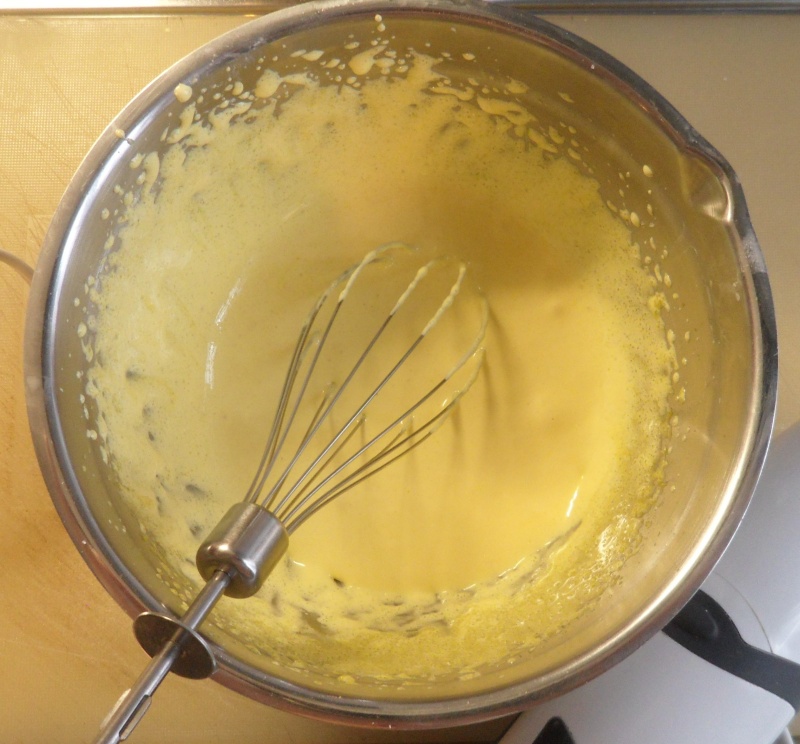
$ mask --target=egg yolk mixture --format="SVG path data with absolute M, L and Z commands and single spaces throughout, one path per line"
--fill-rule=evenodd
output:
M 615 581 L 615 573 L 636 547 L 643 516 L 657 497 L 666 452 L 673 353 L 648 274 L 627 225 L 607 208 L 596 182 L 555 146 L 565 137 L 544 137 L 519 99 L 525 87 L 512 81 L 498 93 L 453 84 L 437 72 L 437 58 L 408 53 L 402 67 L 385 46 L 353 51 L 347 71 L 358 83 L 328 83 L 310 74 L 278 75 L 266 66 L 258 85 L 215 113 L 199 118 L 188 86 L 180 88 L 185 113 L 167 135 L 167 152 L 137 159 L 145 187 L 127 206 L 115 245 L 95 286 L 87 393 L 96 401 L 98 440 L 143 535 L 165 559 L 165 575 L 185 602 L 200 581 L 192 561 L 197 547 L 230 504 L 243 498 L 258 465 L 296 336 L 315 298 L 339 274 L 377 246 L 399 240 L 426 258 L 455 255 L 467 265 L 489 306 L 483 368 L 454 415 L 423 445 L 325 508 L 292 535 L 288 553 L 255 598 L 222 601 L 212 621 L 266 656 L 347 679 L 477 674 L 481 663 L 496 662 L 555 634 Z

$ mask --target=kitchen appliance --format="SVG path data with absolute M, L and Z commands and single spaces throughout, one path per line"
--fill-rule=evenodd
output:
M 793 563 L 800 531 L 800 423 L 774 439 L 762 475 L 749 508 L 731 544 L 699 591 L 663 630 L 611 670 L 570 693 L 536 707 L 520 716 L 501 740 L 501 744 L 653 744 L 675 744 L 679 742 L 724 742 L 728 744 L 768 744 L 792 741 L 785 728 L 800 709 L 800 579 Z

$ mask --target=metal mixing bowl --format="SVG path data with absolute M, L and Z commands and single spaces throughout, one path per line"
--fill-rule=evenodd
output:
M 310 3 L 260 18 L 199 49 L 155 80 L 110 124 L 82 164 L 52 221 L 36 272 L 27 322 L 25 357 L 30 420 L 40 464 L 57 509 L 80 552 L 107 589 L 131 615 L 145 609 L 177 612 L 175 597 L 163 580 L 163 561 L 130 525 L 133 519 L 116 495 L 114 478 L 87 432 L 81 375 L 86 363 L 77 329 L 85 314 L 74 298 L 85 298 L 86 278 L 98 272 L 115 226 L 103 216 L 119 207 L 120 193 L 138 188 L 129 163 L 136 154 L 164 150 L 161 134 L 176 121 L 182 106 L 172 93 L 179 82 L 209 90 L 204 106 L 213 107 L 212 91 L 224 89 L 232 75 L 252 89 L 258 79 L 257 60 L 275 56 L 278 73 L 297 68 L 304 61 L 288 52 L 300 49 L 338 50 L 346 39 L 368 39 L 378 12 L 391 27 L 396 46 L 451 53 L 443 66 L 452 80 L 477 76 L 491 88 L 493 80 L 512 78 L 527 85 L 525 101 L 543 127 L 567 122 L 587 145 L 582 164 L 611 203 L 625 178 L 628 208 L 643 216 L 651 203 L 660 217 L 653 226 L 630 221 L 633 237 L 670 247 L 660 264 L 682 288 L 669 317 L 679 357 L 692 359 L 681 378 L 689 394 L 676 419 L 667 479 L 671 491 L 652 512 L 641 548 L 623 567 L 619 584 L 552 642 L 531 648 L 520 663 L 489 669 L 476 678 L 443 680 L 427 688 L 406 689 L 401 685 L 352 685 L 274 665 L 245 646 L 235 633 L 212 627 L 209 634 L 220 665 L 214 679 L 251 697 L 301 713 L 352 723 L 417 727 L 461 723 L 503 714 L 577 685 L 611 666 L 661 628 L 697 589 L 724 550 L 746 508 L 766 452 L 775 406 L 777 359 L 774 314 L 766 272 L 737 177 L 726 161 L 654 90 L 619 63 L 581 39 L 520 11 L 473 3 L 417 0 L 337 2 Z M 481 65 L 462 65 L 463 54 L 476 54 Z

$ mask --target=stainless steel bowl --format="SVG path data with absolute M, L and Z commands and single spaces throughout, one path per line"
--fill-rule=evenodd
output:
M 727 162 L 653 89 L 614 59 L 573 35 L 521 11 L 470 2 L 410 0 L 388 2 L 336 0 L 299 6 L 258 19 L 199 49 L 158 78 L 126 107 L 99 138 L 69 187 L 48 231 L 33 285 L 26 334 L 25 363 L 30 420 L 40 464 L 56 506 L 76 546 L 107 589 L 130 615 L 142 610 L 177 611 L 174 597 L 160 576 L 161 558 L 131 530 L 122 529 L 132 519 L 116 496 L 114 480 L 86 431 L 80 375 L 85 362 L 76 329 L 84 317 L 74 302 L 103 261 L 114 226 L 102 216 L 119 205 L 119 191 L 136 190 L 135 176 L 127 164 L 135 154 L 162 150 L 161 134 L 182 108 L 172 91 L 180 82 L 214 91 L 225 87 L 231 72 L 248 87 L 256 85 L 258 60 L 281 48 L 337 50 L 348 36 L 367 39 L 378 13 L 391 26 L 396 45 L 451 52 L 446 69 L 450 77 L 512 78 L 527 84 L 526 102 L 543 126 L 567 121 L 590 145 L 582 162 L 611 202 L 625 173 L 628 203 L 644 214 L 648 203 L 655 204 L 660 218 L 654 227 L 632 226 L 633 234 L 670 247 L 661 267 L 680 282 L 681 293 L 669 316 L 679 356 L 692 358 L 682 377 L 689 394 L 676 423 L 667 478 L 672 490 L 651 513 L 643 544 L 622 570 L 619 584 L 552 642 L 530 648 L 518 664 L 487 670 L 477 678 L 442 680 L 424 689 L 390 685 L 351 685 L 273 665 L 247 648 L 233 632 L 211 627 L 211 641 L 221 666 L 214 679 L 251 697 L 297 712 L 348 723 L 418 727 L 470 722 L 506 713 L 579 684 L 614 664 L 663 626 L 695 591 L 722 554 L 746 508 L 766 453 L 775 407 L 777 364 L 775 321 L 767 275 L 737 177 Z M 276 68 L 294 69 L 303 60 L 281 52 Z M 464 53 L 476 54 L 481 66 L 459 64 Z M 644 164 L 658 176 L 649 179 Z

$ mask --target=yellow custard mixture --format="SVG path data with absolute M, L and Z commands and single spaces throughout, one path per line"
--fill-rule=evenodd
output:
M 568 134 L 544 136 L 516 97 L 524 87 L 512 81 L 498 93 L 454 85 L 437 72 L 438 59 L 408 52 L 401 66 L 386 44 L 353 52 L 341 83 L 329 85 L 310 74 L 282 77 L 265 66 L 259 84 L 210 117 L 196 117 L 192 90 L 181 86 L 184 114 L 166 137 L 173 144 L 166 156 L 140 159 L 145 188 L 129 205 L 104 273 L 96 278 L 90 342 L 93 359 L 86 388 L 100 411 L 93 427 L 145 536 L 166 556 L 183 602 L 200 582 L 192 563 L 196 548 L 230 503 L 242 499 L 257 466 L 295 337 L 314 299 L 336 276 L 377 246 L 400 240 L 426 257 L 457 256 L 468 265 L 490 308 L 483 369 L 456 413 L 427 443 L 319 513 L 292 536 L 288 554 L 255 599 L 222 601 L 214 622 L 246 638 L 256 653 L 346 679 L 401 676 L 412 679 L 477 669 L 479 661 L 502 659 L 553 635 L 615 581 L 615 573 L 637 544 L 642 517 L 657 497 L 666 450 L 674 354 L 654 294 L 654 285 L 625 222 L 607 208 L 595 182 L 555 146 Z

